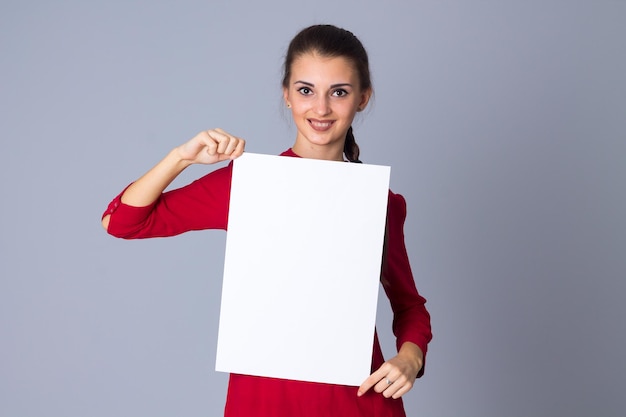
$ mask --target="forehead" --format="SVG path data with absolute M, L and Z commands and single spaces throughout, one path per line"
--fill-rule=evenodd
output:
M 314 53 L 307 53 L 297 57 L 292 63 L 291 72 L 291 83 L 298 81 L 306 81 L 315 84 L 324 84 L 349 83 L 356 86 L 358 80 L 358 76 L 354 65 L 351 61 L 342 56 L 336 57 L 330 57 L 324 56 Z

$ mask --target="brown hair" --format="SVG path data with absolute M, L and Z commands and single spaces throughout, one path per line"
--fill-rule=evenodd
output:
M 368 56 L 366 51 L 359 39 L 350 31 L 331 25 L 314 25 L 300 31 L 292 40 L 288 48 L 284 63 L 284 74 L 282 84 L 284 88 L 288 88 L 291 75 L 291 67 L 295 59 L 304 54 L 313 52 L 326 57 L 344 57 L 352 62 L 359 76 L 360 87 L 363 91 L 372 88 Z M 347 159 L 352 162 L 360 162 L 359 157 L 360 150 L 355 140 L 351 126 L 347 132 L 344 147 L 344 153 Z

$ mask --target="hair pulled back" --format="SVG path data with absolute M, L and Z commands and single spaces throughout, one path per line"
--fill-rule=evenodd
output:
M 282 84 L 284 88 L 289 88 L 289 81 L 291 77 L 291 70 L 293 62 L 302 55 L 310 53 L 315 53 L 325 57 L 342 57 L 352 62 L 359 76 L 360 87 L 362 91 L 372 88 L 368 56 L 364 47 L 358 38 L 350 31 L 331 25 L 314 25 L 300 31 L 292 40 L 288 48 L 284 63 L 284 73 Z M 360 162 L 359 157 L 360 151 L 354 137 L 352 126 L 347 131 L 344 147 L 344 155 L 350 162 Z

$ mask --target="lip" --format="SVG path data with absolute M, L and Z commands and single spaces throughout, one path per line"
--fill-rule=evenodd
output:
M 307 119 L 308 122 L 311 127 L 316 131 L 323 132 L 328 130 L 331 128 L 335 121 L 333 120 L 325 120 L 311 119 Z

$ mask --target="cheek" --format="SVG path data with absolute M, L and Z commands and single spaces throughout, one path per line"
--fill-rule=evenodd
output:
M 358 103 L 345 103 L 347 104 L 340 109 L 341 113 L 346 117 L 355 117 L 353 116 L 357 113 Z
M 294 104 L 292 101 L 292 105 L 291 109 L 293 114 L 299 114 L 303 112 L 304 111 L 303 108 L 302 104 L 300 103 L 295 102 Z

